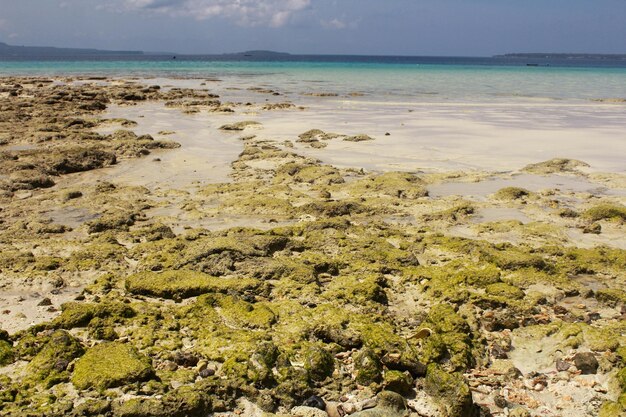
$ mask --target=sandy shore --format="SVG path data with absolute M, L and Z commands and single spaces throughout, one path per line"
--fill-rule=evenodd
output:
M 308 95 L 222 81 L 154 79 L 150 80 L 28 79 L 0 79 L 0 415 L 204 416 L 209 415 L 380 416 L 612 416 L 622 412 L 626 297 L 626 177 L 623 104 L 519 100 L 511 103 L 396 103 L 358 96 Z

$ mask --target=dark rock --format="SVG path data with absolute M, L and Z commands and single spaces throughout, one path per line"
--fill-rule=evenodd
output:
M 47 298 L 43 298 L 37 305 L 38 306 L 51 306 L 52 304 L 52 300 L 51 302 L 50 298 L 46 297 Z
M 180 366 L 190 368 L 188 367 L 193 367 L 197 365 L 199 361 L 199 358 L 193 354 L 189 352 L 176 352 L 172 357 L 173 362 Z
M 589 225 L 588 225 L 583 228 L 583 233 L 586 234 L 601 234 L 602 228 L 600 224 L 598 223 L 593 223 Z
M 215 370 L 211 368 L 205 368 L 199 372 L 199 376 L 203 378 L 211 377 L 211 376 L 215 375 Z
M 507 401 L 503 396 L 499 395 L 495 395 L 494 398 L 494 404 L 498 407 L 503 409 L 507 407 L 508 405 Z
M 305 400 L 303 403 L 303 406 L 315 408 L 322 410 L 326 410 L 326 403 L 321 397 L 314 395 Z
M 585 352 L 576 354 L 573 359 L 576 366 L 583 374 L 596 374 L 599 366 L 599 364 L 594 354 L 590 352 Z
M 508 355 L 507 351 L 499 344 L 497 343 L 492 346 L 491 351 L 491 355 L 496 359 L 508 359 Z
M 553 307 L 553 310 L 555 314 L 562 315 L 567 314 L 569 311 L 564 307 L 560 305 L 557 305 Z

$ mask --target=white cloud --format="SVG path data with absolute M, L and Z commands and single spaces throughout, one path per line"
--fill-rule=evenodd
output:
M 288 23 L 292 16 L 296 13 L 306 9 L 310 6 L 312 0 L 116 0 L 111 2 L 108 7 L 118 11 L 136 11 L 174 16 L 190 17 L 201 20 L 219 17 L 230 19 L 243 26 L 260 26 L 281 27 Z
M 321 23 L 323 27 L 334 29 L 344 29 L 349 25 L 343 21 L 336 18 L 328 21 L 322 21 Z

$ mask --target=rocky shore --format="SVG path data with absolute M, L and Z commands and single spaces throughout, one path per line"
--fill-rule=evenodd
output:
M 273 112 L 289 120 L 308 109 L 283 100 L 277 92 L 256 87 L 245 102 L 225 100 L 209 88 L 165 87 L 132 80 L 76 78 L 14 78 L 0 80 L 0 416 L 303 416 L 419 416 L 423 417 L 520 416 L 623 416 L 626 409 L 626 178 L 620 173 L 591 173 L 586 162 L 568 159 L 541 161 L 512 172 L 371 172 L 364 169 L 336 167 L 306 155 L 311 148 L 325 153 L 333 142 L 376 142 L 375 134 L 330 133 L 313 126 L 302 126 L 301 134 L 286 141 L 266 137 L 256 115 Z M 165 154 L 180 151 L 176 131 L 134 132 L 139 120 L 106 117 L 110 108 L 141 108 L 146 102 L 177 110 L 180 118 L 203 114 L 225 118 L 214 131 L 231 138 L 242 150 L 229 166 L 229 181 L 190 183 L 183 187 L 133 185 L 95 174 L 142 161 L 158 166 Z M 533 188 L 516 182 L 519 178 L 547 185 Z

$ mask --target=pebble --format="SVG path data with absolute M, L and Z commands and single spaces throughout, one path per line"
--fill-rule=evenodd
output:
M 294 407 L 291 411 L 291 415 L 295 417 L 328 417 L 328 414 L 324 411 L 313 407 L 300 406 Z
M 309 407 L 316 408 L 320 410 L 325 410 L 326 408 L 326 403 L 321 397 L 314 395 L 304 401 L 303 406 Z

